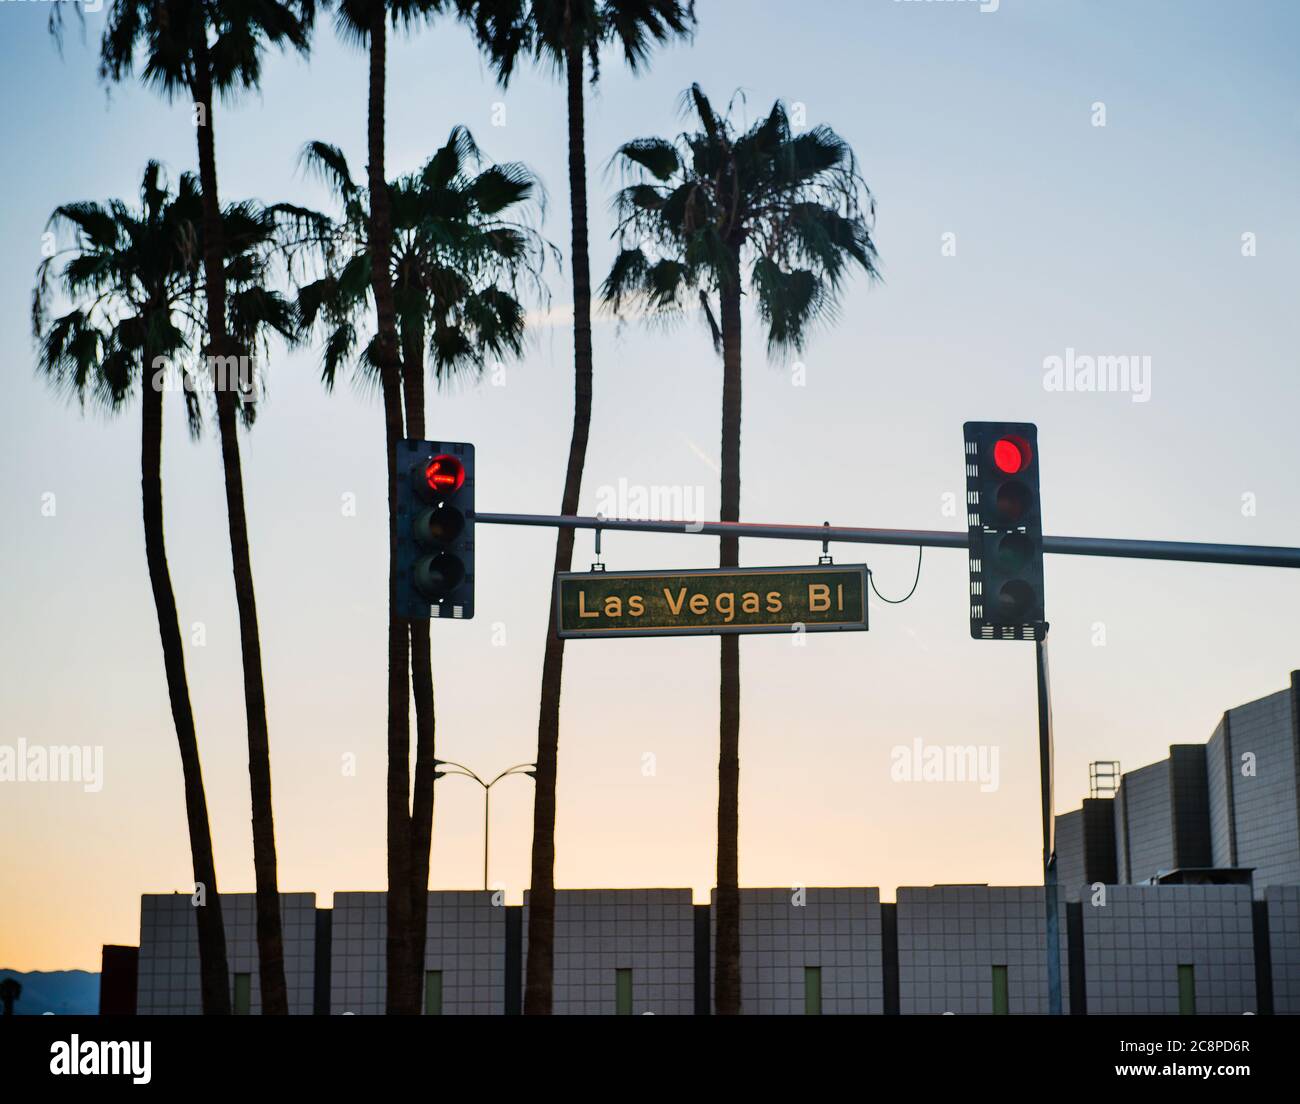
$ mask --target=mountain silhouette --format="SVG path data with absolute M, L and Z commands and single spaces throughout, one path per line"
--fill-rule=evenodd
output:
M 13 1011 L 15 1015 L 69 1014 L 98 1015 L 100 974 L 79 970 L 22 972 L 9 969 L 0 969 L 0 979 L 13 978 L 22 985 L 21 996 L 14 1002 Z

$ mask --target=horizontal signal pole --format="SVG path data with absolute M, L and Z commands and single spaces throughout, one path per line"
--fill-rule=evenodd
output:
M 597 517 L 504 513 L 476 513 L 477 523 L 615 531 L 741 537 L 752 539 L 809 540 L 902 546 L 968 549 L 968 535 L 965 531 L 899 530 L 851 527 L 730 522 L 692 522 L 661 520 L 608 519 Z M 1098 538 L 1044 536 L 1044 552 L 1056 554 L 1295 568 L 1300 568 L 1300 548 L 1288 547 Z

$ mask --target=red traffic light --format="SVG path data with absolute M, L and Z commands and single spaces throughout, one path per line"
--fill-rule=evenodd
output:
M 1017 474 L 1025 470 L 1031 460 L 1031 451 L 1028 443 L 1021 439 L 1013 437 L 1005 437 L 998 440 L 993 447 L 993 461 L 998 470 L 1006 474 Z
M 439 454 L 429 461 L 424 470 L 424 480 L 429 490 L 439 497 L 445 497 L 455 493 L 461 489 L 465 481 L 465 469 L 463 463 L 456 457 L 446 454 Z

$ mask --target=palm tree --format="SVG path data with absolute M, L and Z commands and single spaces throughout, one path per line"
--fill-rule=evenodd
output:
M 780 101 L 762 121 L 739 135 L 728 116 L 717 113 L 696 84 L 683 97 L 700 128 L 677 139 L 641 138 L 622 145 L 617 156 L 634 179 L 616 198 L 620 252 L 602 288 L 602 298 L 617 311 L 633 297 L 657 312 L 680 312 L 699 300 L 723 364 L 721 459 L 721 521 L 739 521 L 740 467 L 742 297 L 745 272 L 772 353 L 801 348 L 814 322 L 834 318 L 842 285 L 855 264 L 871 279 L 877 278 L 877 257 L 871 234 L 875 206 L 847 143 L 825 125 L 796 134 Z M 740 1012 L 740 920 L 738 878 L 739 697 L 738 636 L 725 634 L 721 639 L 715 1003 L 719 1014 Z M 721 538 L 720 567 L 738 566 L 738 538 Z M 643 247 L 650 243 L 658 254 L 653 260 Z
M 445 143 L 421 169 L 386 186 L 393 235 L 390 260 L 407 434 L 420 439 L 425 433 L 425 356 L 430 357 L 438 384 L 480 375 L 486 359 L 520 354 L 526 313 L 517 296 L 523 283 L 539 293 L 547 246 L 520 214 L 540 192 L 537 180 L 520 164 L 487 165 L 468 130 L 456 126 Z M 298 207 L 280 207 L 292 259 L 306 246 L 323 262 L 324 274 L 301 282 L 297 308 L 303 331 L 323 330 L 323 382 L 332 389 L 341 369 L 352 363 L 362 384 L 371 386 L 379 375 L 378 332 L 366 338 L 359 327 L 372 302 L 370 193 L 354 182 L 344 154 L 335 146 L 313 141 L 304 150 L 304 163 L 328 183 L 342 210 L 337 219 Z M 410 814 L 410 890 L 409 969 L 424 962 L 435 755 L 432 681 L 428 658 L 428 624 L 411 622 L 412 668 L 417 719 L 415 786 Z
M 141 484 L 146 556 L 161 640 L 170 704 L 180 752 L 194 880 L 205 896 L 196 912 L 203 1012 L 227 1015 L 231 1009 L 225 939 L 204 788 L 175 597 L 165 552 L 161 471 L 164 379 L 151 378 L 156 359 L 172 360 L 187 347 L 184 329 L 195 321 L 191 314 L 198 281 L 198 233 L 202 212 L 195 179 L 183 176 L 176 196 L 169 195 L 156 162 L 145 168 L 140 211 L 132 211 L 123 201 L 69 203 L 55 210 L 49 224 L 73 232 L 73 245 L 44 261 L 40 267 L 33 303 L 34 334 L 39 342 L 39 366 L 58 389 L 118 413 L 139 384 L 142 402 Z M 49 299 L 60 289 L 75 304 L 66 314 L 52 318 Z
M 207 351 L 214 374 L 223 378 L 215 389 L 218 430 L 222 453 L 232 565 L 239 622 L 248 744 L 260 976 L 264 1012 L 287 1014 L 265 696 L 260 641 L 247 529 L 238 428 L 244 373 L 238 372 L 239 385 L 231 387 L 225 377 L 243 351 L 231 329 L 222 259 L 224 255 L 214 136 L 214 94 L 227 95 L 259 85 L 262 53 L 268 45 L 291 45 L 305 55 L 314 18 L 314 0 L 114 0 L 101 43 L 101 75 L 116 82 L 132 75 L 138 52 L 143 55 L 142 79 L 170 99 L 187 96 L 193 104 L 203 211 L 203 259 L 206 289 Z
M 372 352 L 383 400 L 388 478 L 389 549 L 387 850 L 388 854 L 387 949 L 388 980 L 386 1006 L 389 1013 L 417 1014 L 420 1009 L 419 977 L 423 965 L 408 959 L 413 942 L 410 899 L 412 879 L 409 746 L 411 637 L 408 623 L 395 614 L 397 541 L 396 518 L 396 450 L 404 432 L 401 386 L 402 368 L 391 267 L 392 229 L 385 169 L 385 115 L 387 23 L 407 29 L 446 10 L 452 0 L 339 0 L 335 26 L 342 37 L 368 49 L 367 173 L 369 192 L 374 198 L 369 211 L 368 241 L 372 259 L 370 270 L 378 330 Z M 423 666 L 429 677 L 416 677 L 415 688 L 428 702 L 418 713 L 432 723 L 432 676 L 426 655 Z M 426 727 L 427 743 L 432 741 L 432 732 Z
M 575 384 L 574 419 L 560 513 L 576 515 L 590 429 L 592 395 L 591 282 L 588 249 L 584 103 L 585 68 L 590 62 L 592 83 L 599 79 L 599 48 L 608 41 L 619 45 L 631 70 L 643 70 L 654 44 L 691 33 L 695 20 L 693 0 L 457 0 L 503 85 L 507 87 L 521 54 L 552 65 L 565 79 L 567 90 L 569 183 L 571 204 L 571 263 L 573 276 Z M 556 632 L 556 600 L 552 592 L 541 682 L 531 876 L 525 1014 L 551 1014 L 552 998 L 555 894 L 554 872 L 557 764 L 564 642 Z M 570 570 L 575 533 L 563 527 L 557 533 L 554 572 Z
M 202 205 L 196 178 L 183 174 L 176 195 L 169 194 L 158 163 L 150 163 L 143 174 L 140 209 L 134 210 L 121 201 L 68 203 L 55 210 L 49 225 L 72 235 L 72 244 L 41 263 L 33 303 L 33 321 L 41 368 L 56 388 L 117 414 L 139 386 L 142 412 L 141 479 L 146 556 L 158 622 L 170 703 L 180 751 L 194 878 L 206 896 L 197 918 L 203 1010 L 207 1013 L 230 1013 L 226 949 L 205 795 L 176 604 L 166 556 L 161 475 L 163 395 L 172 382 L 183 384 L 191 433 L 197 434 L 201 423 L 201 380 L 190 375 L 183 361 L 202 325 L 198 304 L 203 292 L 199 261 Z M 236 317 L 243 332 L 253 339 L 268 325 L 287 329 L 288 305 L 264 286 L 264 252 L 274 229 L 273 217 L 250 203 L 226 210 L 227 274 L 235 286 Z M 51 316 L 51 299 L 59 292 L 73 304 L 66 314 Z M 168 378 L 167 366 L 174 366 L 182 374 Z
M 13 1016 L 13 1004 L 21 997 L 22 985 L 16 979 L 10 977 L 0 980 L 0 1003 L 3 1007 L 3 1016 Z
M 503 218 L 541 190 L 533 175 L 518 163 L 486 167 L 469 131 L 458 126 L 420 172 L 397 182 L 391 190 L 395 246 L 393 254 L 394 290 L 401 354 L 406 434 L 415 439 L 425 438 L 425 348 L 429 350 L 439 385 L 467 373 L 480 374 L 485 358 L 521 354 L 525 313 L 514 293 L 524 275 L 539 292 L 544 244 L 525 224 Z M 435 775 L 435 724 L 429 622 L 410 622 L 411 661 L 417 737 L 412 811 L 410 955 L 417 972 L 424 961 Z

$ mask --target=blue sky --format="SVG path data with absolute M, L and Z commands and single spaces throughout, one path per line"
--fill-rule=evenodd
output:
M 600 278 L 613 258 L 610 155 L 627 138 L 680 130 L 679 95 L 693 80 L 752 120 L 779 96 L 848 139 L 877 201 L 883 284 L 849 286 L 837 321 L 819 330 L 800 357 L 807 386 L 792 386 L 792 361 L 769 361 L 756 319 L 746 329 L 742 516 L 748 520 L 956 529 L 944 496 L 962 493 L 961 422 L 974 418 L 1030 419 L 1039 425 L 1046 530 L 1060 534 L 1300 545 L 1296 279 L 1300 10 L 1288 3 L 1015 2 L 984 13 L 973 3 L 703 0 L 695 43 L 661 50 L 640 79 L 609 57 L 587 108 L 592 270 Z M 45 32 L 47 4 L 0 3 L 5 202 L 0 205 L 0 339 L 5 366 L 0 664 L 5 741 L 104 745 L 104 791 L 29 784 L 0 804 L 0 835 L 24 842 L 0 864 L 0 964 L 24 968 L 90 966 L 101 942 L 133 942 L 140 893 L 181 887 L 189 874 L 179 776 L 143 556 L 136 410 L 111 423 L 58 401 L 35 375 L 27 309 L 46 217 L 62 201 L 134 196 L 149 157 L 179 175 L 196 161 L 188 110 L 134 84 L 106 89 L 95 76 L 101 10 L 57 52 Z M 742 644 L 742 884 L 832 884 L 1029 883 L 1037 876 L 1037 773 L 1031 652 L 968 640 L 964 555 L 931 552 L 912 602 L 872 608 L 870 632 Z M 275 353 L 260 421 L 243 448 L 268 690 L 282 888 L 328 892 L 383 886 L 384 524 L 382 422 L 377 402 L 344 386 L 328 397 L 318 384 L 317 352 Z M 1286 571 L 1051 557 L 1047 565 L 1061 810 L 1085 795 L 1089 760 L 1147 764 L 1174 742 L 1204 741 L 1225 708 L 1281 688 L 1300 655 L 1300 576 Z M 566 886 L 711 885 L 716 765 L 716 641 L 581 641 L 568 648 L 561 744 L 557 881 Z M 187 654 L 223 889 L 252 889 L 239 657 L 216 440 L 190 443 L 175 403 L 164 444 L 169 555 L 190 650 Z M 485 773 L 532 757 L 553 538 L 548 531 L 481 531 L 476 621 L 434 627 L 440 751 Z M 604 319 L 595 327 L 596 398 L 583 510 L 617 482 L 704 488 L 707 514 L 716 515 L 721 368 L 697 319 L 666 330 Z M 414 169 L 461 123 L 493 158 L 526 162 L 549 188 L 544 233 L 568 252 L 563 90 L 545 73 L 526 67 L 503 94 L 459 26 L 444 20 L 390 48 L 388 173 Z M 430 398 L 430 434 L 477 443 L 480 509 L 547 513 L 558 508 L 572 410 L 568 269 L 549 271 L 552 303 L 503 381 Z M 310 59 L 269 57 L 261 91 L 218 109 L 216 131 L 223 198 L 325 202 L 296 166 L 301 143 L 317 137 L 343 146 L 356 173 L 365 165 L 365 56 L 338 42 L 326 15 Z M 889 751 L 916 739 L 998 747 L 1000 787 L 892 783 Z M 439 787 L 433 885 L 474 886 L 481 859 L 481 796 L 449 779 Z M 1067 353 L 1151 357 L 1151 397 L 1045 391 L 1044 362 Z M 493 876 L 515 901 L 527 877 L 531 783 L 522 778 L 494 795 Z M 711 540 L 609 534 L 605 562 L 628 570 L 716 563 Z M 910 585 L 915 553 L 885 548 L 864 553 L 887 596 Z M 740 550 L 745 564 L 806 563 L 814 547 L 750 540 Z

